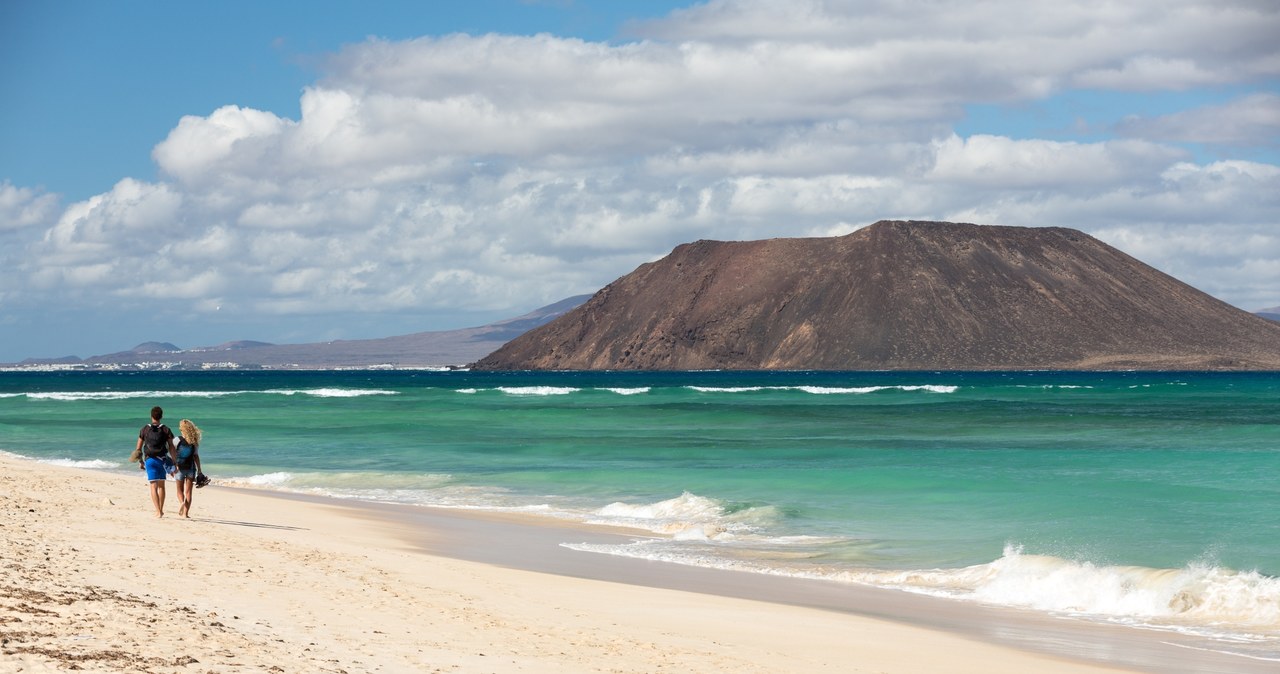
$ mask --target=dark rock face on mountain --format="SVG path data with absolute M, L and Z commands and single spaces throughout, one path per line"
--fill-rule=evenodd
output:
M 1079 231 L 1062 228 L 1026 228 L 911 221 L 883 221 L 843 237 L 730 242 L 702 241 L 679 246 L 664 259 L 643 265 L 604 288 L 583 305 L 548 324 L 528 332 L 472 365 L 478 369 L 655 369 L 1280 369 L 1280 325 L 1227 305 Z

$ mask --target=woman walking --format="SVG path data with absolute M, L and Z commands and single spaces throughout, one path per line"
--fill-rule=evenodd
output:
M 201 472 L 201 466 L 198 450 L 202 434 L 199 428 L 188 419 L 182 419 L 179 426 L 179 436 L 176 441 L 177 489 L 181 504 L 178 515 L 189 519 L 196 476 Z

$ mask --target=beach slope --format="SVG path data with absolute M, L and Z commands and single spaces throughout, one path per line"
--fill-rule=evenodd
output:
M 1049 673 L 1118 671 L 983 642 L 944 632 L 841 613 L 775 603 L 541 573 L 428 554 L 423 548 L 448 547 L 447 532 L 407 531 L 405 522 L 353 504 L 299 500 L 215 486 L 197 491 L 191 520 L 178 520 L 171 482 L 167 517 L 153 518 L 142 477 L 47 465 L 0 453 L 0 672 L 184 672 L 697 672 L 772 673 L 856 672 Z

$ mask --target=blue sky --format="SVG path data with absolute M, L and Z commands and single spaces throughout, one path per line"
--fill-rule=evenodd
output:
M 301 91 L 319 76 L 318 63 L 345 44 L 362 41 L 371 36 L 400 40 L 426 35 L 503 33 L 530 35 L 544 32 L 596 40 L 623 39 L 629 21 L 660 16 L 683 3 L 654 0 L 615 0 L 591 3 L 484 0 L 461 2 L 399 2 L 309 1 L 304 12 L 291 3 L 236 0 L 208 2 L 65 0 L 8 0 L 0 5 L 0 83 L 7 95 L 0 109 L 0 176 L 22 185 L 40 186 L 78 200 L 106 191 L 123 176 L 154 179 L 156 170 L 149 153 L 183 115 L 204 115 L 226 104 L 254 107 L 297 119 Z
M 1093 142 L 1124 137 L 1126 119 L 1153 119 L 1210 106 L 1220 106 L 1249 95 L 1275 91 L 1274 85 L 1259 83 L 1246 85 L 1206 87 L 1169 91 L 1134 91 L 1078 90 L 1065 92 L 1045 99 L 1011 104 L 974 104 L 966 106 L 965 117 L 954 126 L 956 133 L 963 136 L 978 134 L 997 134 L 1023 139 L 1042 138 L 1062 141 Z M 1280 144 L 1273 135 L 1269 142 L 1263 137 L 1256 143 L 1215 144 L 1186 139 L 1166 138 L 1165 142 L 1186 149 L 1197 161 L 1210 162 L 1218 159 L 1241 158 L 1272 163 L 1280 162 Z
M 887 217 L 1079 228 L 1227 302 L 1251 310 L 1280 305 L 1280 8 L 1262 1 L 1039 2 L 720 0 L 705 3 L 620 1 L 312 2 L 305 5 L 267 2 L 9 2 L 0 5 L 0 360 L 107 353 L 156 339 L 190 348 L 247 338 L 280 343 L 375 337 L 477 325 L 600 287 L 687 240 L 838 235 Z

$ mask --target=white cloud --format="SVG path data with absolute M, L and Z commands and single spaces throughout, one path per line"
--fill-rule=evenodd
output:
M 1280 147 L 1280 95 L 1272 93 L 1256 93 L 1241 97 L 1224 104 L 1203 107 L 1156 117 L 1130 116 L 1118 125 L 1118 132 L 1126 136 L 1151 140 L 1204 143 L 1240 146 L 1261 146 Z
M 641 33 L 671 40 L 692 40 L 720 44 L 750 44 L 762 41 L 802 42 L 845 46 L 858 45 L 872 50 L 885 74 L 905 82 L 930 82 L 919 74 L 923 69 L 950 91 L 962 96 L 1043 95 L 1050 89 L 1070 85 L 1140 90 L 1238 82 L 1280 74 L 1274 35 L 1280 34 L 1280 8 L 1273 3 L 1242 0 L 1211 2 L 1188 0 L 1118 3 L 1102 0 L 1056 3 L 1041 2 L 941 0 L 922 5 L 888 0 L 714 0 L 645 25 Z
M 1201 165 L 1181 161 L 1166 169 L 1153 184 L 1116 184 L 1078 195 L 1063 193 L 1042 194 L 984 190 L 969 206 L 947 213 L 947 219 L 1003 224 L 1071 227 L 1084 230 L 1139 259 L 1217 297 L 1246 308 L 1274 305 L 1280 291 L 1280 222 L 1280 167 L 1252 162 L 1230 161 Z
M 104 247 L 125 250 L 136 248 L 139 254 L 156 249 L 172 237 L 182 233 L 179 211 L 184 196 L 168 185 L 144 183 L 127 177 L 115 185 L 112 191 L 72 205 L 66 209 L 56 224 L 46 232 L 43 243 L 50 253 L 62 256 L 71 253 L 72 257 L 60 261 L 69 264 L 98 261 L 96 257 Z
M 1154 174 L 1183 155 L 1179 151 L 1140 141 L 1118 141 L 1088 144 L 1039 140 L 1015 140 L 1000 136 L 979 135 L 964 139 L 953 135 L 936 144 L 936 163 L 926 176 L 929 180 L 951 184 L 982 185 L 995 188 L 1050 188 L 1060 190 L 1073 190 L 1079 187 L 1123 183 Z
M 1166 272 L 1214 296 L 1232 298 L 1237 306 L 1251 310 L 1275 305 L 1280 281 L 1280 233 L 1272 227 L 1224 222 L 1207 221 L 1202 223 L 1178 224 L 1149 223 L 1141 226 L 1127 225 L 1093 232 L 1096 236 L 1145 261 L 1153 262 Z
M 0 232 L 48 224 L 55 215 L 59 200 L 56 195 L 43 193 L 34 189 L 14 186 L 9 180 L 0 182 Z
M 710 2 L 639 27 L 644 40 L 620 46 L 547 36 L 460 35 L 353 44 L 330 58 L 323 78 L 302 93 L 299 120 L 232 105 L 181 120 L 152 153 L 162 176 L 156 183 L 126 178 L 106 193 L 56 211 L 51 197 L 0 184 L 0 221 L 33 229 L 20 270 L 40 292 L 105 304 L 118 297 L 189 301 L 198 311 L 224 305 L 259 314 L 527 308 L 600 286 L 688 240 L 840 234 L 882 218 L 919 217 L 1019 225 L 1061 225 L 1088 230 L 1233 302 L 1274 305 L 1274 230 L 1280 213 L 1275 165 L 1234 161 L 1202 165 L 1163 141 L 1203 136 L 1211 111 L 1132 122 L 1133 139 L 1083 143 L 951 133 L 966 104 L 1038 99 L 1079 83 L 1140 90 L 1250 81 L 1280 72 L 1275 41 L 1280 11 L 1265 3 L 1132 2 L 1120 3 L 935 2 L 927 12 L 894 2 Z M 1255 145 L 1254 133 L 1274 139 L 1274 97 L 1262 94 L 1216 110 L 1234 120 L 1220 142 Z M 1200 255 L 1209 230 L 1249 243 L 1210 261 Z
M 230 105 L 220 108 L 207 117 L 184 116 L 167 138 L 154 148 L 152 156 L 163 172 L 185 182 L 190 182 L 223 172 L 253 174 L 252 167 L 268 158 L 266 151 L 271 146 L 261 140 L 274 138 L 291 123 L 268 112 Z

